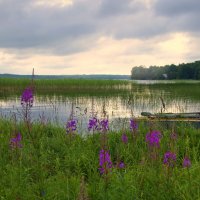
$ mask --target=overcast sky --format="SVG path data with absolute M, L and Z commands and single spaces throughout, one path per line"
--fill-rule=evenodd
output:
M 0 73 L 31 74 L 33 66 L 37 74 L 130 74 L 132 66 L 145 65 L 162 65 L 174 63 L 192 62 L 200 59 L 200 0 L 0 0 Z

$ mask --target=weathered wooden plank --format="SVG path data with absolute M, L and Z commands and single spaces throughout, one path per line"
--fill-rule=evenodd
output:
M 142 112 L 141 115 L 144 116 L 151 118 L 161 118 L 172 119 L 181 118 L 194 119 L 192 118 L 196 119 L 200 119 L 200 112 L 186 113 L 157 113 L 153 114 L 149 112 Z

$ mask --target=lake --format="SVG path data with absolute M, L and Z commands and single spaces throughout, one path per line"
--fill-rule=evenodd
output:
M 69 88 L 71 89 L 63 88 L 59 90 L 55 88 L 50 90 L 42 92 L 36 88 L 34 98 L 34 104 L 31 109 L 32 119 L 35 121 L 39 121 L 50 122 L 58 124 L 65 124 L 72 112 L 79 121 L 82 128 L 84 128 L 90 116 L 95 115 L 99 118 L 106 116 L 113 123 L 113 127 L 117 125 L 119 121 L 125 121 L 132 116 L 136 117 L 140 117 L 142 112 L 149 112 L 153 113 L 166 112 L 171 112 L 175 113 L 180 112 L 200 112 L 200 81 L 126 81 L 126 84 L 116 89 L 115 87 L 109 90 L 102 88 L 84 88 L 79 89 L 71 87 Z M 10 87 L 4 87 L 0 87 L 1 90 L 0 95 L 0 115 L 3 117 L 10 117 L 14 115 L 20 120 L 22 108 L 20 102 L 20 96 L 23 90 L 24 89 L 10 91 Z M 118 82 L 120 86 L 120 81 L 118 81 Z

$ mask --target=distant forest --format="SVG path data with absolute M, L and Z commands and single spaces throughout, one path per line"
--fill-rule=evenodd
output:
M 196 61 L 192 63 L 185 63 L 177 65 L 171 64 L 172 65 L 158 66 L 151 66 L 147 68 L 143 66 L 137 66 L 132 68 L 131 75 L 131 79 L 140 80 L 157 80 L 170 79 L 168 80 L 175 79 L 191 79 L 200 80 L 200 61 Z

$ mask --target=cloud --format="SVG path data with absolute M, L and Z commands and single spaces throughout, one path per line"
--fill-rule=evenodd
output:
M 199 13 L 200 11 L 200 1 L 196 0 L 166 0 L 157 0 L 155 3 L 154 8 L 157 13 L 161 15 L 167 16 L 171 18 L 173 18 L 177 16 L 190 14 L 191 13 Z
M 63 7 L 68 6 L 73 4 L 73 1 L 71 0 L 50 0 L 52 1 L 46 0 L 35 0 L 34 4 L 39 6 L 43 5 L 41 6 L 54 6 Z
M 200 5 L 199 1 L 194 0 L 190 1 L 184 0 L 173 1 L 155 0 L 100 0 L 93 1 L 85 0 L 51 0 L 53 1 L 41 0 L 34 1 L 26 0 L 8 0 L 4 1 L 0 1 L 0 23 L 1 27 L 0 32 L 0 48 L 21 49 L 36 49 L 40 52 L 58 54 L 63 55 L 82 51 L 86 50 L 95 44 L 95 40 L 102 36 L 107 36 L 119 39 L 130 38 L 137 38 L 142 39 L 154 37 L 168 32 L 187 31 L 185 32 L 199 31 L 198 21 Z
M 33 1 L 29 0 L 0 0 L 0 56 L 1 62 L 0 66 L 1 72 L 5 72 L 9 70 L 29 72 L 33 65 L 38 67 L 41 73 L 53 73 L 54 65 L 58 73 L 73 73 L 77 72 L 84 73 L 94 72 L 103 73 L 104 70 L 107 73 L 129 73 L 131 66 L 143 64 L 146 65 L 167 64 L 172 62 L 176 63 L 182 60 L 189 61 L 200 57 L 200 50 L 198 46 L 199 42 L 200 28 L 199 24 L 200 12 L 200 1 L 196 0 L 133 0 L 97 0 L 93 1 L 89 0 L 37 0 Z
M 177 1 L 171 0 L 166 1 L 164 0 L 157 0 L 154 5 L 153 8 L 154 13 L 159 17 L 163 17 L 166 21 L 166 25 L 168 28 L 168 32 L 173 32 L 177 31 L 188 32 L 192 34 L 195 32 L 199 32 L 200 30 L 199 22 L 200 14 L 200 1 L 196 0 L 175 0 Z
M 147 39 L 144 41 L 137 39 L 123 39 L 119 40 L 108 37 L 99 38 L 96 42 L 96 46 L 92 47 L 86 51 L 67 55 L 62 57 L 59 55 L 43 55 L 33 54 L 22 59 L 20 59 L 14 55 L 9 54 L 9 52 L 4 52 L 3 57 L 8 58 L 0 63 L 1 74 L 7 72 L 9 68 L 13 73 L 26 74 L 30 74 L 33 67 L 35 67 L 36 74 L 103 74 L 130 74 L 131 69 L 133 66 L 146 65 L 144 66 L 157 65 L 162 66 L 171 63 L 178 64 L 183 62 L 192 61 L 192 58 L 200 58 L 198 49 L 199 37 L 190 37 L 188 34 L 176 33 L 175 34 L 165 35 Z M 7 69 L 3 67 L 7 65 Z
M 55 47 L 54 53 L 58 49 L 58 53 L 64 51 L 66 46 L 66 53 L 70 53 L 70 49 L 73 51 L 78 51 L 83 50 L 83 38 L 95 32 L 95 24 L 92 20 L 91 16 L 86 15 L 90 10 L 83 3 L 84 7 L 80 8 L 81 4 L 79 5 L 74 4 L 74 6 L 57 7 L 33 4 L 29 1 L 25 0 L 17 1 L 8 0 L 0 3 L 0 10 L 5 10 L 0 15 L 0 23 L 1 27 L 0 32 L 0 48 L 20 49 L 29 48 L 49 50 L 51 51 Z M 66 44 L 65 48 L 63 44 Z M 88 46 L 85 44 L 86 48 Z M 60 49 L 63 47 L 63 50 Z M 80 41 L 80 45 L 78 44 Z
M 101 1 L 100 1 L 98 13 L 100 17 L 115 17 L 116 15 L 120 16 L 124 15 L 128 15 L 139 12 L 143 7 L 144 9 L 144 5 L 140 2 L 136 0 L 103 0 Z

